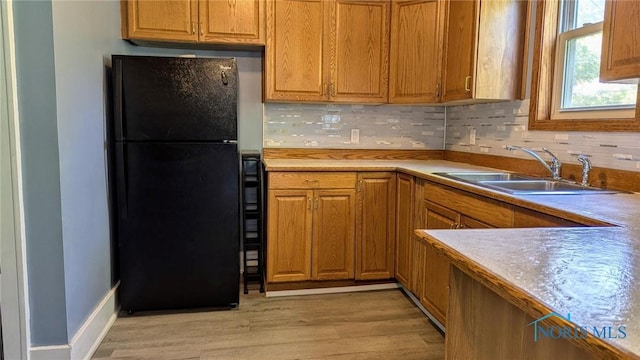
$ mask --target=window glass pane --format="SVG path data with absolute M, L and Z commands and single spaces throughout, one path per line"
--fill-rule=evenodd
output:
M 571 39 L 566 42 L 566 51 L 564 67 L 564 76 L 561 109 L 569 109 L 620 106 L 634 106 L 636 102 L 637 90 L 637 85 L 631 84 L 599 83 L 599 76 L 600 58 L 602 38 L 602 31 Z
M 561 8 L 563 20 L 560 27 L 560 31 L 563 32 L 582 27 L 586 24 L 591 24 L 600 22 L 604 20 L 604 14 L 605 0 L 565 0 Z
M 581 27 L 585 24 L 593 23 L 597 23 L 604 20 L 604 14 L 605 0 L 577 0 L 577 27 Z

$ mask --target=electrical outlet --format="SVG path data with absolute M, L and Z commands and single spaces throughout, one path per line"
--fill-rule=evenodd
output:
M 359 144 L 360 130 L 356 128 L 352 129 L 351 130 L 351 137 L 350 142 L 353 144 Z
M 471 129 L 470 132 L 469 138 L 469 142 L 471 145 L 475 145 L 476 143 L 476 129 Z

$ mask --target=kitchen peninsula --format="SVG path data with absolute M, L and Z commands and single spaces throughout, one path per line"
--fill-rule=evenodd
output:
M 401 241 L 405 223 L 396 217 L 395 261 L 395 278 L 429 310 L 429 317 L 446 326 L 448 358 L 545 358 L 559 352 L 570 358 L 640 358 L 640 292 L 636 291 L 640 272 L 640 196 L 632 193 L 592 195 L 511 195 L 435 175 L 439 172 L 466 171 L 496 171 L 490 168 L 443 160 L 351 160 L 273 159 L 265 158 L 265 165 L 269 174 L 284 172 L 389 172 L 396 173 L 398 178 L 411 179 L 414 190 L 409 208 L 411 229 L 425 229 L 429 214 L 426 189 L 436 189 L 447 202 L 447 196 L 465 196 L 470 206 L 460 214 L 454 230 L 416 230 L 409 246 Z M 425 289 L 434 278 L 442 277 L 442 272 L 430 273 L 427 267 L 430 251 L 445 260 L 449 292 L 441 301 L 438 294 L 431 298 Z M 582 327 L 591 335 L 534 341 L 534 334 L 545 337 L 536 327 Z M 465 221 L 504 228 L 482 229 L 460 229 Z M 398 272 L 407 266 L 411 267 L 409 277 L 404 282 Z M 403 213 L 400 192 L 398 192 L 396 215 Z M 483 206 L 500 206 L 500 216 Z

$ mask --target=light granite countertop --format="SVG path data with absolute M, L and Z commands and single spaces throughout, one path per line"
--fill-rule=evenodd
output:
M 434 172 L 458 171 L 484 171 L 496 169 L 440 160 L 414 161 L 388 160 L 265 160 L 265 161 L 267 171 L 399 171 L 517 205 L 571 219 L 571 214 L 594 219 L 614 225 L 609 227 L 512 229 L 424 230 L 417 231 L 421 238 L 432 244 L 458 264 L 477 270 L 476 276 L 490 278 L 524 301 L 534 304 L 537 313 L 571 314 L 571 321 L 582 327 L 626 326 L 626 338 L 595 339 L 596 346 L 612 352 L 640 359 L 640 194 L 626 193 L 606 195 L 511 195 L 433 175 Z

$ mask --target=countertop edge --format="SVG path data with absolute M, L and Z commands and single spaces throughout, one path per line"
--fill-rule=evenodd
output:
M 428 233 L 427 229 L 418 229 L 413 231 L 420 241 L 435 248 L 440 253 L 449 259 L 453 265 L 482 284 L 502 298 L 534 318 L 538 318 L 556 310 L 544 304 L 524 289 L 515 285 L 453 248 L 447 245 Z M 619 358 L 640 359 L 640 355 L 629 352 L 590 334 L 589 338 L 583 339 L 569 338 L 570 341 L 602 358 Z M 548 324 L 562 327 L 575 325 L 559 317 L 550 317 L 544 320 Z

